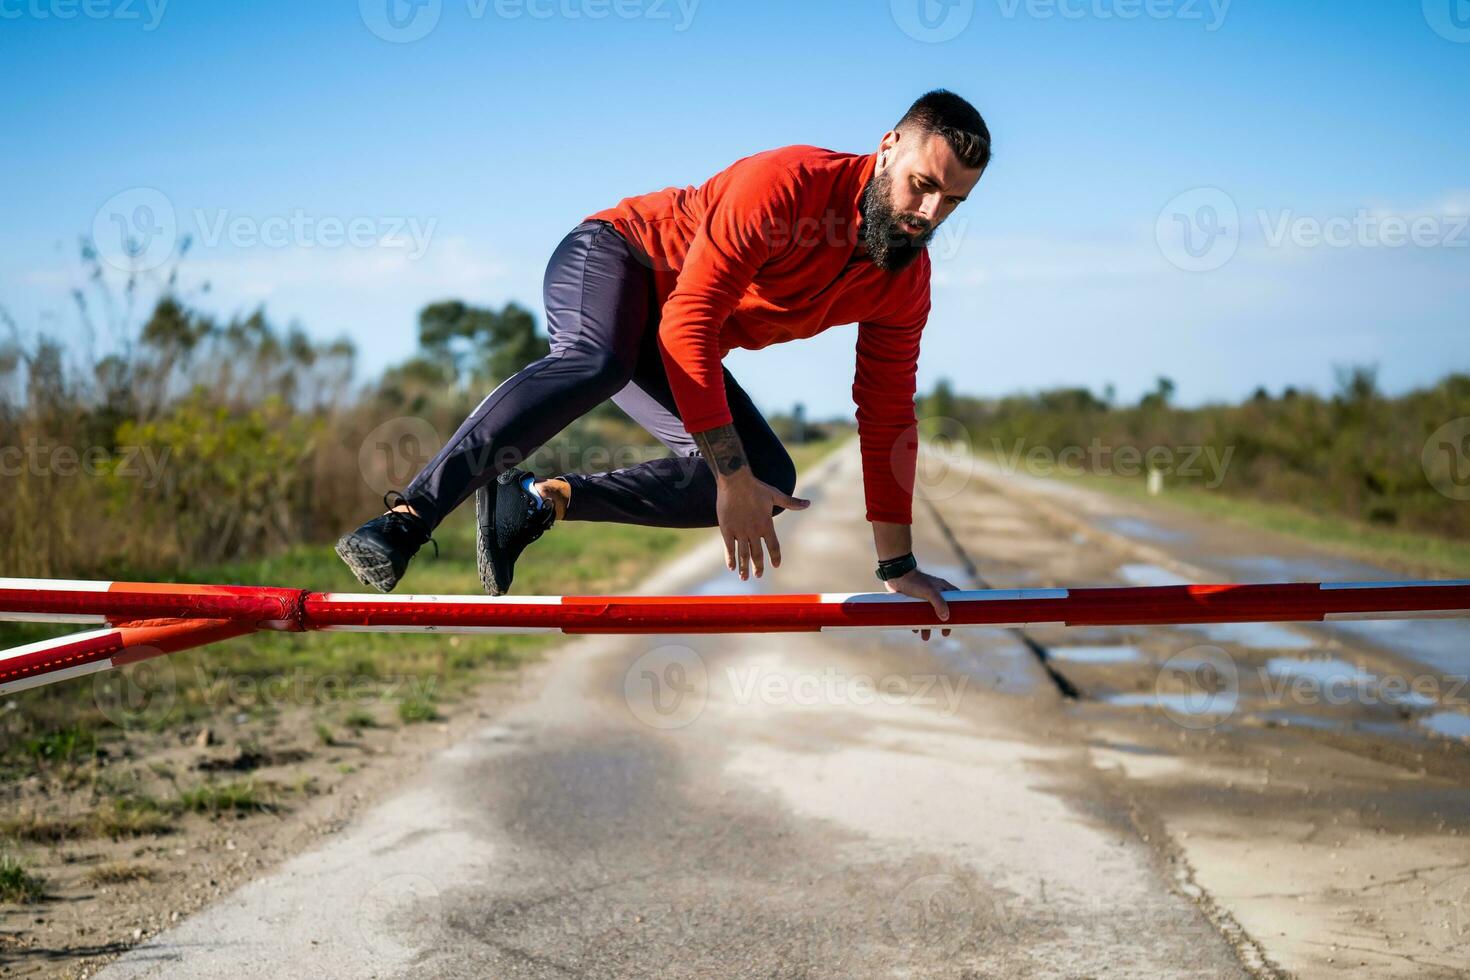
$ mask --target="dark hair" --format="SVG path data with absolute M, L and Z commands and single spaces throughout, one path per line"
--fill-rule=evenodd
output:
M 913 104 L 893 129 L 900 131 L 942 136 L 966 168 L 983 170 L 991 160 L 991 137 L 987 125 L 978 111 L 965 99 L 944 89 L 937 89 L 922 96 Z

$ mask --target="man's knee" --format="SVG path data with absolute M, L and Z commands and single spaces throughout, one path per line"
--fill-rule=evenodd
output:
M 580 360 L 585 384 L 604 398 L 608 398 L 622 390 L 632 378 L 633 366 L 619 358 L 615 353 L 604 349 L 591 352 L 580 352 L 576 355 Z

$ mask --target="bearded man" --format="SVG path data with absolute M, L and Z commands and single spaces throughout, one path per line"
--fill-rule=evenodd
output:
M 742 158 L 698 187 L 672 188 L 630 198 L 588 217 L 565 237 L 549 261 L 543 289 L 551 352 L 494 388 L 397 499 L 384 500 L 390 510 L 340 539 L 336 550 L 363 584 L 390 592 L 439 522 L 473 494 L 477 498 L 479 569 L 488 594 L 506 595 L 521 552 L 559 521 L 608 521 L 660 527 L 720 527 L 728 565 L 744 580 L 782 562 L 773 517 L 810 502 L 793 496 L 797 474 L 790 455 L 721 360 L 731 348 L 759 349 L 856 322 L 855 400 L 866 505 L 882 580 L 888 590 L 927 600 L 947 620 L 944 592 L 957 587 L 920 569 L 911 551 L 912 495 L 917 448 L 914 400 L 920 340 L 930 309 L 930 265 L 926 247 L 938 227 L 971 192 L 991 159 L 990 134 L 979 112 L 956 94 L 940 90 L 921 96 L 869 154 L 849 154 L 798 144 Z M 673 452 L 671 456 L 608 472 L 535 477 L 518 466 L 570 423 L 609 398 Z

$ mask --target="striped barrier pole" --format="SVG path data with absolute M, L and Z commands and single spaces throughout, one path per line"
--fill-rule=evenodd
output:
M 538 632 L 644 634 L 812 632 L 833 629 L 895 629 L 974 626 L 1158 626 L 1232 622 L 1311 622 L 1339 619 L 1456 618 L 1470 616 L 1470 581 L 1241 584 L 959 591 L 947 593 L 951 617 L 941 624 L 927 602 L 888 593 L 621 597 L 512 597 L 348 594 L 265 587 L 0 579 L 0 620 L 108 625 L 113 629 L 34 644 L 1 654 L 4 663 L 23 657 L 25 676 L 0 674 L 0 694 L 39 677 L 74 676 L 82 664 L 126 662 L 128 630 L 169 629 L 161 641 L 137 639 L 134 648 L 151 644 L 164 654 L 259 630 L 481 633 Z

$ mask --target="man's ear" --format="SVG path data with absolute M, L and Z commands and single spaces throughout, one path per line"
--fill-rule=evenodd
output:
M 880 142 L 878 153 L 877 168 L 880 172 L 886 169 L 893 159 L 902 134 L 895 130 L 891 130 L 884 135 Z

